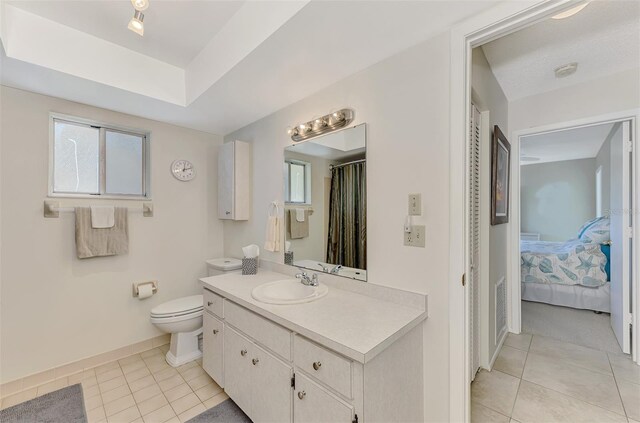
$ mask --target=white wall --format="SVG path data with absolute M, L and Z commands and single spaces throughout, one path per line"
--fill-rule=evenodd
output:
M 243 245 L 253 243 L 262 244 L 264 240 L 267 207 L 270 201 L 283 199 L 282 169 L 283 149 L 291 142 L 286 132 L 287 127 L 345 106 L 356 110 L 356 124 L 367 122 L 368 212 L 368 282 L 429 294 L 429 317 L 424 326 L 425 352 L 425 418 L 429 421 L 447 421 L 449 408 L 449 313 L 448 309 L 449 167 L 449 36 L 448 32 L 416 46 L 345 79 L 305 99 L 226 136 L 225 141 L 236 139 L 253 142 L 253 208 L 251 221 L 245 222 L 225 222 L 225 254 L 237 255 Z M 423 193 L 423 217 L 414 219 L 415 224 L 426 224 L 426 248 L 403 247 L 403 226 L 407 213 L 408 193 Z M 262 257 L 283 262 L 282 253 L 265 253 Z
M 578 229 L 587 221 L 596 217 L 595 184 L 596 158 L 526 165 L 521 167 L 521 232 L 541 233 L 541 240 L 563 242 L 577 237 Z
M 546 125 L 606 114 L 618 111 L 625 111 L 640 107 L 640 67 L 606 77 L 590 81 L 564 88 L 520 99 L 509 103 L 509 127 L 512 132 Z
M 496 316 L 495 286 L 503 278 L 507 278 L 507 259 L 508 255 L 507 244 L 509 223 L 494 226 L 490 226 L 491 160 L 491 144 L 492 136 L 488 136 L 481 147 L 481 169 L 484 170 L 481 180 L 482 190 L 481 194 L 482 210 L 489 213 L 482 222 L 481 237 L 488 235 L 488 249 L 481 248 L 481 274 L 488 275 L 482 280 L 481 295 L 481 364 L 487 365 L 496 351 L 498 344 L 495 324 Z M 498 125 L 504 134 L 508 134 L 508 124 L 509 104 L 503 91 L 493 73 L 481 48 L 474 48 L 472 54 L 472 100 L 480 111 L 489 111 L 489 130 L 492 135 L 494 125 Z M 487 273 L 483 268 L 486 264 L 490 265 Z
M 149 312 L 152 307 L 170 299 L 199 292 L 197 278 L 207 275 L 204 260 L 222 254 L 222 226 L 216 217 L 216 156 L 221 137 L 2 86 L 0 90 L 1 98 L 1 223 L 1 281 L 2 383 L 150 338 L 161 334 L 149 321 Z M 59 219 L 43 219 L 43 201 L 47 197 L 48 171 L 49 114 L 52 111 L 151 131 L 151 172 L 154 218 L 144 218 L 141 214 L 129 214 L 130 249 L 129 255 L 78 260 L 75 254 L 73 213 L 63 213 Z M 170 163 L 178 157 L 192 160 L 199 174 L 192 182 L 179 182 L 170 175 Z M 133 299 L 131 292 L 131 282 L 159 279 L 159 294 L 143 301 Z M 74 205 L 80 202 L 69 200 L 65 204 Z

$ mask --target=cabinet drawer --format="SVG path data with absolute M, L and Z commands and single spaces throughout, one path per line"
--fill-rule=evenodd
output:
M 294 364 L 299 368 L 326 384 L 348 398 L 352 398 L 351 386 L 352 370 L 352 363 L 351 361 L 316 344 L 300 336 L 296 335 L 294 339 Z
M 238 329 L 287 360 L 291 361 L 291 332 L 284 328 L 263 318 L 260 316 L 230 301 L 226 301 L 225 306 L 225 321 Z
M 300 373 L 296 373 L 296 387 L 294 397 L 294 422 L 299 423 L 307 422 L 312 423 L 351 423 L 354 415 L 354 410 L 352 406 L 344 402 L 321 387 Z
M 203 318 L 203 368 L 213 379 L 220 387 L 224 387 L 223 357 L 224 349 L 224 323 L 209 313 L 204 313 Z
M 217 316 L 221 318 L 224 317 L 223 312 L 223 297 L 220 296 L 204 288 L 203 293 L 204 308 Z

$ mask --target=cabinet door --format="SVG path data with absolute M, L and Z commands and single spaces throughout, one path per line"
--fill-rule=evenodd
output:
M 221 219 L 234 219 L 234 200 L 235 172 L 234 149 L 234 142 L 226 143 L 220 146 L 218 154 L 218 217 Z
M 225 391 L 233 400 L 247 415 L 252 416 L 251 404 L 252 374 L 251 355 L 252 357 L 252 346 L 250 342 L 227 325 L 224 332 L 224 361 Z
M 297 423 L 309 422 L 314 423 L 324 423 L 328 422 L 337 423 L 351 423 L 354 415 L 353 407 L 342 401 L 332 394 L 299 372 L 296 372 L 296 387 L 294 397 L 294 421 Z
M 203 313 L 203 368 L 213 379 L 219 386 L 224 387 L 223 356 L 224 334 L 224 326 L 222 322 L 207 312 Z
M 292 367 L 276 358 L 258 346 L 254 346 L 252 358 L 252 413 L 251 417 L 254 423 L 284 423 L 291 422 L 292 414 L 292 394 L 291 379 L 293 371 Z

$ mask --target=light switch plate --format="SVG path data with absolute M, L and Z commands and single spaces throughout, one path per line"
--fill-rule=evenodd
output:
M 418 216 L 422 214 L 421 194 L 409 194 L 408 199 L 408 214 L 412 216 Z
M 404 246 L 420 247 L 425 248 L 425 225 L 412 225 L 412 232 L 404 232 Z

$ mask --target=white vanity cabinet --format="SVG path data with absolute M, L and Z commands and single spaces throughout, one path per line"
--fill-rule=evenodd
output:
M 206 310 L 204 320 L 203 368 L 254 422 L 305 423 L 419 422 L 423 419 L 422 327 L 417 326 L 407 330 L 401 337 L 379 352 L 372 359 L 359 361 L 344 355 L 287 327 L 253 311 L 224 296 L 223 292 L 214 293 L 204 288 L 205 303 L 212 303 Z
M 228 220 L 249 220 L 250 196 L 250 184 L 251 146 L 248 142 L 236 141 L 223 144 L 219 147 L 218 158 L 218 218 Z

